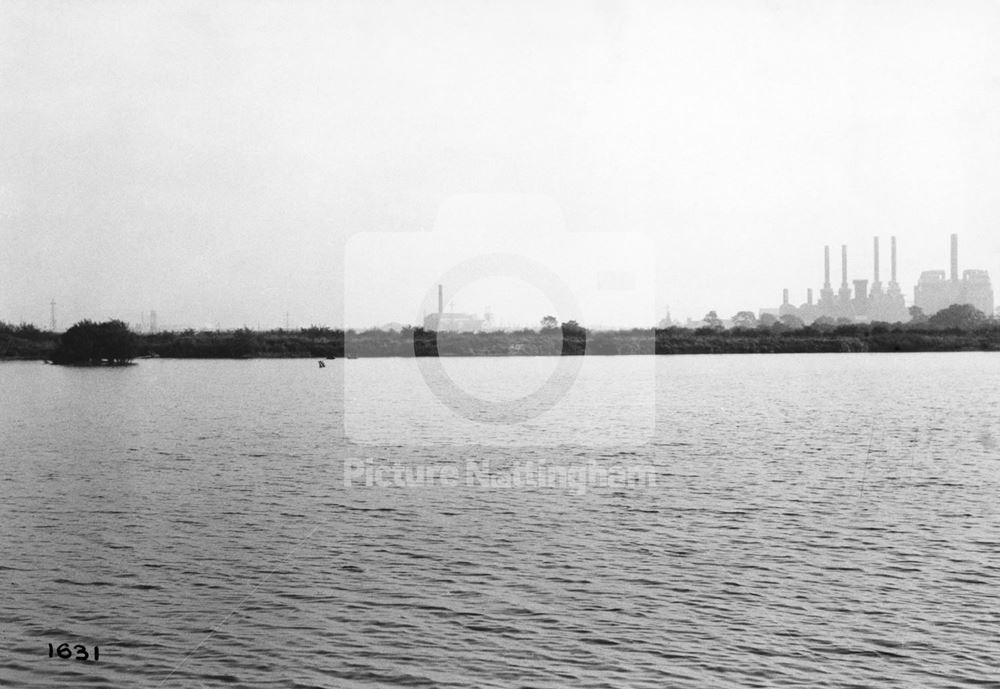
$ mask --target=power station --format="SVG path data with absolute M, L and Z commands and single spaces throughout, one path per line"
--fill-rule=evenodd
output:
M 458 313 L 453 311 L 445 312 L 444 307 L 444 287 L 438 284 L 438 309 L 436 313 L 429 314 L 424 317 L 424 328 L 438 332 L 476 332 L 482 330 L 485 320 L 474 314 L 464 313 Z
M 920 308 L 928 316 L 953 304 L 970 304 L 987 315 L 994 315 L 994 297 L 988 271 L 976 269 L 965 270 L 959 279 L 958 260 L 958 234 L 951 234 L 951 245 L 950 276 L 946 277 L 945 270 L 932 270 L 922 272 L 914 291 L 914 305 Z
M 830 279 L 830 246 L 824 246 L 824 281 L 818 302 L 814 304 L 812 288 L 807 290 L 807 301 L 797 307 L 790 302 L 788 288 L 784 289 L 782 304 L 777 311 L 780 316 L 793 315 L 808 324 L 822 317 L 862 322 L 878 321 L 889 322 L 907 322 L 910 317 L 897 277 L 897 244 L 894 235 L 890 241 L 890 280 L 885 287 L 881 281 L 879 237 L 873 237 L 873 279 L 870 287 L 867 279 L 848 280 L 848 258 L 847 245 L 841 246 L 841 282 L 838 291 L 834 292 Z M 914 290 L 914 304 L 929 316 L 953 304 L 970 304 L 989 316 L 994 314 L 994 297 L 987 270 L 965 270 L 960 280 L 958 274 L 958 236 L 951 234 L 951 272 L 949 280 L 943 270 L 923 271 Z M 761 312 L 775 312 L 769 309 Z

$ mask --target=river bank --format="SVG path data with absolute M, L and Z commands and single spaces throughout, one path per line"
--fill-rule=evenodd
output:
M 845 325 L 826 330 L 810 327 L 786 330 L 771 328 L 741 329 L 639 329 L 589 332 L 581 329 L 564 333 L 559 330 L 465 333 L 437 333 L 420 329 L 396 331 L 347 331 L 325 328 L 259 331 L 245 329 L 230 331 L 194 331 L 135 334 L 135 350 L 138 357 L 213 359 L 218 358 L 312 358 L 444 356 L 511 356 L 683 354 L 1000 351 L 1000 324 L 991 321 L 972 329 L 940 329 L 902 325 Z M 23 332 L 0 332 L 0 360 L 50 360 L 59 340 L 59 334 L 31 329 Z

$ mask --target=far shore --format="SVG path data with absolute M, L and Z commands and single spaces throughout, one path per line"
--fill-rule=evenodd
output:
M 347 331 L 318 327 L 290 330 L 183 331 L 134 334 L 135 359 L 155 357 L 182 359 L 306 358 L 322 359 L 444 356 L 477 357 L 584 355 L 610 356 L 633 355 L 924 352 L 965 351 L 1000 351 L 1000 322 L 990 319 L 969 328 L 936 328 L 921 324 L 846 324 L 833 327 L 767 328 L 670 328 L 588 331 L 581 327 L 469 333 L 439 333 L 422 329 Z M 26 331 L 0 332 L 0 360 L 51 360 L 61 334 L 31 329 Z

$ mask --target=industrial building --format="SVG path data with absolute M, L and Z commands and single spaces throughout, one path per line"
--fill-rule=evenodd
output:
M 895 322 L 908 320 L 909 316 L 897 278 L 897 261 L 896 238 L 891 238 L 890 282 L 884 286 L 880 278 L 880 262 L 879 237 L 874 237 L 873 280 L 870 287 L 867 279 L 848 280 L 848 266 L 847 245 L 841 246 L 841 281 L 839 289 L 834 293 L 830 278 L 830 246 L 824 246 L 824 281 L 818 301 L 814 302 L 812 288 L 807 289 L 807 301 L 797 307 L 789 302 L 789 289 L 783 290 L 783 302 L 778 311 L 781 316 L 794 315 L 808 324 L 822 317 L 855 321 L 880 321 Z
M 965 270 L 959 279 L 958 260 L 958 234 L 951 234 L 950 275 L 946 276 L 945 270 L 932 270 L 922 272 L 918 282 L 914 289 L 914 304 L 929 316 L 953 304 L 970 304 L 987 315 L 992 315 L 994 311 L 994 297 L 989 277 L 988 271 L 975 269 Z
M 824 247 L 824 282 L 818 301 L 814 302 L 812 288 L 808 289 L 806 302 L 797 306 L 789 302 L 789 289 L 784 289 L 782 304 L 777 311 L 780 316 L 793 315 L 808 324 L 819 318 L 845 319 L 855 322 L 907 322 L 910 318 L 897 278 L 897 246 L 895 237 L 891 237 L 890 256 L 890 280 L 886 286 L 881 282 L 879 238 L 875 236 L 873 246 L 873 279 L 870 286 L 867 279 L 848 280 L 848 258 L 846 245 L 841 246 L 841 284 L 835 293 L 830 280 L 830 246 Z M 956 234 L 951 234 L 951 268 L 950 279 L 943 270 L 924 271 L 914 290 L 914 304 L 929 316 L 953 304 L 970 304 L 987 315 L 994 314 L 994 298 L 988 272 L 984 270 L 965 270 L 960 280 L 958 269 L 958 239 Z M 771 312 L 771 309 L 762 309 L 760 313 Z
M 474 314 L 451 312 L 444 312 L 444 302 L 443 285 L 438 285 L 438 309 L 436 313 L 425 315 L 423 327 L 427 330 L 432 330 L 436 332 L 476 332 L 482 330 L 486 320 Z

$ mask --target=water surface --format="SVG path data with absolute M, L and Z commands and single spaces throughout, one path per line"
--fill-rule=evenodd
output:
M 1000 479 L 1000 356 L 983 353 L 634 357 L 592 358 L 576 383 L 582 391 L 520 433 L 546 442 L 504 444 L 508 428 L 448 434 L 439 409 L 428 404 L 409 360 L 332 361 L 322 370 L 309 360 L 193 361 L 145 360 L 127 369 L 74 369 L 23 363 L 0 364 L 2 464 L 0 476 L 0 628 L 2 684 L 29 687 L 385 687 L 746 687 L 750 686 L 913 687 L 998 686 L 1000 531 L 995 507 Z M 491 488 L 480 486 L 344 487 L 344 458 L 399 464 L 489 462 L 499 467 L 522 461 L 653 465 L 657 483 L 638 489 Z M 457 376 L 509 397 L 537 364 L 521 359 L 469 359 Z M 47 643 L 99 645 L 98 663 L 49 659 Z M 345 439 L 345 416 L 366 422 L 361 438 Z

